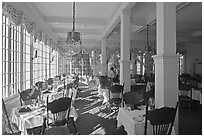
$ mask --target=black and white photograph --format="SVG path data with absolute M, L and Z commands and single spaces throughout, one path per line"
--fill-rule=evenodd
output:
M 1 51 L 1 90 L 2 102 L 1 135 L 126 135 L 202 135 L 202 1 L 168 1 L 162 0 L 136 1 L 84 1 L 80 0 L 72 1 L 45 1 L 41 0 L 31 1 L 11 1 L 3 0 L 2 5 L 1 30 L 2 34 Z

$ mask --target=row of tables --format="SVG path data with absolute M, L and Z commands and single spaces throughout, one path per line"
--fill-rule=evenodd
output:
M 20 130 L 22 135 L 27 135 L 27 129 L 32 129 L 36 127 L 42 126 L 44 117 L 48 117 L 46 116 L 49 115 L 49 121 L 50 123 L 54 121 L 53 120 L 51 112 L 47 112 L 49 113 L 47 115 L 46 102 L 48 96 L 48 101 L 50 102 L 56 99 L 60 98 L 64 96 L 64 93 L 62 92 L 57 92 L 58 90 L 58 88 L 60 88 L 64 86 L 64 84 L 61 84 L 51 90 L 50 89 L 50 93 L 43 94 L 46 90 L 45 91 L 41 91 L 42 95 L 41 93 L 40 101 L 38 101 L 38 104 L 36 104 L 20 106 L 13 108 L 12 108 L 10 116 L 11 122 L 15 124 L 19 127 L 19 131 Z M 70 112 L 70 117 L 74 117 L 75 122 L 76 121 L 78 117 L 77 111 L 75 109 L 72 104 L 72 106 Z M 22 108 L 27 109 L 29 108 L 31 110 L 27 111 L 22 111 L 21 113 Z M 71 90 L 70 91 L 67 96 L 70 97 L 70 92 L 75 92 Z M 71 82 L 74 80 L 69 80 L 66 82 Z M 76 98 L 73 98 L 73 102 L 74 100 Z

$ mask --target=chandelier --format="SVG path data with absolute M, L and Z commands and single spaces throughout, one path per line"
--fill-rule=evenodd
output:
M 75 32 L 75 2 L 73 2 L 73 27 L 72 25 L 73 29 L 72 27 L 72 32 L 68 32 L 67 34 L 66 43 L 69 45 L 75 45 L 76 43 L 80 43 L 81 45 L 81 34 L 79 32 Z

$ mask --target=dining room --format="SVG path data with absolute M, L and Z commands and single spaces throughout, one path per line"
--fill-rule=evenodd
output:
M 162 2 L 2 2 L 2 72 L 2 79 L 1 83 L 2 91 L 2 135 L 64 135 L 68 134 L 75 135 L 153 135 L 157 134 L 176 135 L 202 135 L 202 2 L 167 2 Z

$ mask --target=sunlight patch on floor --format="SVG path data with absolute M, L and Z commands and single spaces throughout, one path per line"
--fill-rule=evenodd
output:
M 99 99 L 97 100 L 96 100 L 93 102 L 84 106 L 86 107 L 84 109 L 90 108 L 91 107 L 100 102 L 102 101 Z
M 102 125 L 99 124 L 92 129 L 95 130 L 91 133 L 89 134 L 92 135 L 105 135 L 106 133 L 104 128 L 100 126 Z
M 85 113 L 95 114 L 99 112 L 101 110 L 97 107 L 94 108 L 89 110 L 82 113 L 80 114 L 87 114 Z
M 79 97 L 75 100 L 84 100 L 89 101 L 93 101 L 95 99 L 91 99 L 90 97 L 83 98 L 85 97 Z

